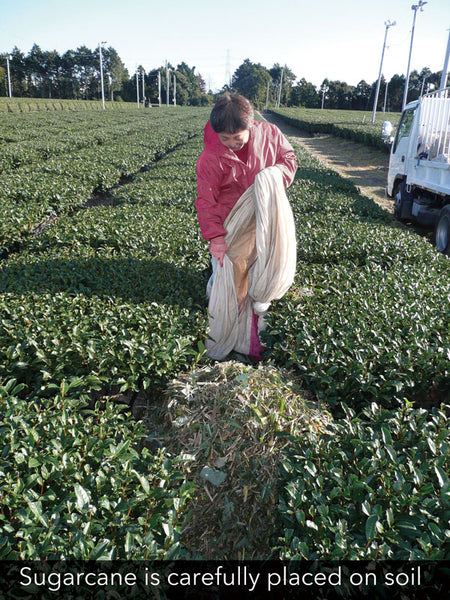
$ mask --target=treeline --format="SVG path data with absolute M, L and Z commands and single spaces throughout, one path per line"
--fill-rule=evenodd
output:
M 345 109 L 358 110 L 372 110 L 374 102 L 377 82 L 368 83 L 362 79 L 355 87 L 341 81 L 325 79 L 318 88 L 303 78 L 297 80 L 296 76 L 287 66 L 275 65 L 270 69 L 246 59 L 238 68 L 233 75 L 230 86 L 237 91 L 251 100 L 259 108 L 276 105 L 289 107 L 298 106 L 309 108 Z M 401 111 L 405 81 L 405 76 L 396 74 L 388 82 L 382 77 L 376 110 L 381 110 L 385 107 L 387 111 Z M 414 70 L 410 74 L 408 89 L 408 101 L 415 100 L 424 92 L 433 87 L 439 88 L 441 72 L 432 73 L 428 67 L 419 72 Z
M 61 55 L 56 51 L 44 51 L 35 43 L 27 56 L 15 46 L 11 53 L 2 53 L 0 63 L 0 96 L 9 96 L 9 88 L 6 57 L 10 56 L 9 64 L 12 92 L 15 97 L 94 100 L 101 99 L 100 47 L 92 50 L 83 45 L 76 50 L 69 50 Z M 159 97 L 164 105 L 167 101 L 181 105 L 201 105 L 211 103 L 214 99 L 206 93 L 205 83 L 201 75 L 195 72 L 195 67 L 189 67 L 184 61 L 175 68 L 171 63 L 147 72 L 141 65 L 131 76 L 114 47 L 103 47 L 101 51 L 105 101 L 136 101 L 139 93 L 139 102 L 159 103 Z M 169 85 L 169 96 L 167 92 L 167 81 Z
M 231 80 L 221 91 L 231 89 L 249 98 L 257 108 L 280 106 L 299 106 L 313 108 L 372 110 L 377 82 L 369 83 L 363 80 L 354 86 L 338 80 L 325 79 L 318 88 L 303 78 L 298 79 L 288 66 L 275 65 L 270 69 L 246 59 L 235 71 Z M 90 49 L 83 45 L 76 50 L 69 50 L 62 55 L 55 51 L 43 51 L 36 43 L 26 56 L 16 46 L 10 54 L 9 67 L 13 95 L 19 97 L 96 100 L 101 98 L 100 48 Z M 175 67 L 169 64 L 147 71 L 141 65 L 131 76 L 114 48 L 105 46 L 102 51 L 105 99 L 109 101 L 134 101 L 195 106 L 211 104 L 216 95 L 209 91 L 202 76 L 184 62 Z M 406 76 L 396 74 L 388 81 L 382 78 L 378 100 L 377 110 L 401 111 Z M 408 101 L 416 99 L 431 87 L 439 87 L 441 72 L 432 73 L 427 67 L 419 71 L 412 71 L 409 80 Z M 0 95 L 9 95 L 6 53 L 0 61 Z

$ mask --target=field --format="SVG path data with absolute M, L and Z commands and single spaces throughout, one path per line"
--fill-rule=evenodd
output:
M 82 111 L 103 110 L 103 106 L 101 101 L 70 100 L 62 99 L 54 99 L 14 98 L 0 97 L 0 113 L 36 112 L 59 111 Z M 110 110 L 134 110 L 137 104 L 122 102 L 113 102 L 105 101 L 105 109 Z
M 298 252 L 297 279 L 287 295 L 271 307 L 265 339 L 267 360 L 258 367 L 232 360 L 216 365 L 203 354 L 207 320 L 205 293 L 209 254 L 199 232 L 195 210 L 195 167 L 210 109 L 175 108 L 146 111 L 50 111 L 4 114 L 1 136 L 0 395 L 0 558 L 5 559 L 67 558 L 86 559 L 228 558 L 449 559 L 450 518 L 449 439 L 450 328 L 449 323 L 450 262 L 421 237 L 396 225 L 391 216 L 346 181 L 296 146 L 299 170 L 288 193 L 296 220 Z
M 384 152 L 390 152 L 390 146 L 384 143 L 381 137 L 381 128 L 383 121 L 390 121 L 395 128 L 400 120 L 400 113 L 376 113 L 376 118 L 372 124 L 372 112 L 356 111 L 308 109 L 296 107 L 297 108 L 282 108 L 270 111 L 288 123 L 302 130 L 313 134 L 328 133 L 378 148 Z

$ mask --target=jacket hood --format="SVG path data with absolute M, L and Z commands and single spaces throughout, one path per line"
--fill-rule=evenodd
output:
M 204 133 L 204 143 L 205 149 L 210 151 L 217 150 L 221 150 L 221 147 L 226 148 L 220 141 L 218 134 L 213 130 L 211 126 L 209 120 L 205 126 Z
M 238 160 L 234 152 L 226 147 L 220 140 L 218 135 L 212 128 L 209 121 L 208 121 L 205 127 L 204 132 L 204 144 L 206 152 L 211 152 L 217 155 L 224 157 L 228 157 L 234 160 Z M 253 130 L 254 124 L 251 127 L 251 131 Z

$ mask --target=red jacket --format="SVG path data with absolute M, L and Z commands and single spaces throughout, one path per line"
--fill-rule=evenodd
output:
M 292 147 L 277 127 L 267 122 L 256 121 L 251 125 L 248 146 L 248 158 L 246 164 L 239 159 L 234 152 L 221 143 L 218 134 L 214 132 L 208 122 L 205 128 L 204 139 L 205 148 L 197 161 L 197 185 L 198 195 L 195 202 L 202 237 L 207 240 L 226 234 L 223 223 L 236 202 L 240 197 L 254 182 L 256 174 L 267 167 L 276 165 L 282 170 L 284 184 L 287 188 L 293 181 L 297 166 L 295 155 Z

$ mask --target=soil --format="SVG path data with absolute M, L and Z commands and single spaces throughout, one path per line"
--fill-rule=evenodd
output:
M 376 201 L 382 208 L 393 214 L 393 201 L 386 197 L 385 190 L 389 161 L 389 155 L 379 150 L 354 141 L 336 137 L 330 134 L 318 134 L 312 135 L 287 124 L 272 114 L 264 113 L 264 119 L 276 124 L 285 135 L 293 141 L 299 143 L 307 150 L 322 162 L 342 176 L 351 179 L 359 189 L 361 193 Z

